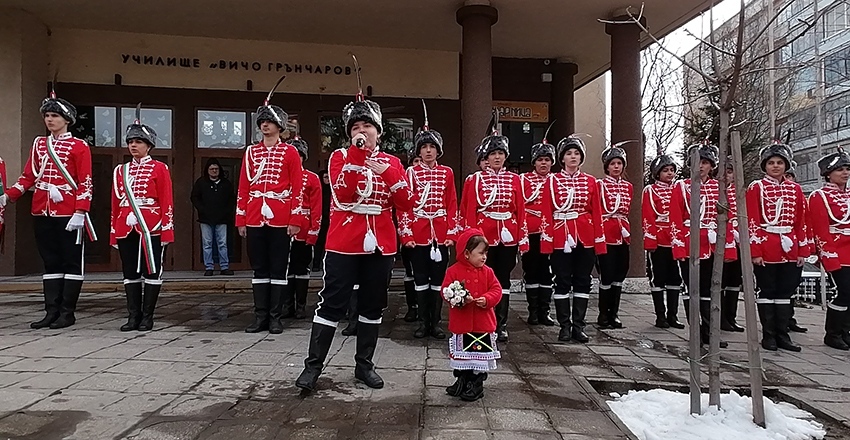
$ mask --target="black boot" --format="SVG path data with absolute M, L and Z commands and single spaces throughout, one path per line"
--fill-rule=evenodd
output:
M 495 308 L 497 323 L 497 342 L 504 342 L 508 341 L 507 323 L 509 312 L 509 305 L 510 295 L 503 293 L 499 302 Z
M 327 355 L 332 344 L 336 328 L 321 324 L 313 323 L 311 333 L 308 351 L 308 355 L 304 362 L 305 367 L 296 380 L 295 386 L 305 391 L 312 391 L 316 388 L 316 383 L 322 371 Z
M 710 312 L 711 308 L 709 300 L 700 298 L 700 331 L 701 343 L 705 345 L 710 345 Z M 724 348 L 728 347 L 728 343 L 722 340 L 718 343 L 720 348 Z
M 465 388 L 466 384 L 471 378 L 473 374 L 470 370 L 462 370 L 454 369 L 453 374 L 456 379 L 454 383 L 446 388 L 446 394 L 456 397 L 461 395 Z
M 403 319 L 406 322 L 416 322 L 418 319 L 418 307 L 417 294 L 415 290 L 415 286 L 414 281 L 404 281 L 406 303 L 407 305 L 407 312 Z
M 587 343 L 590 339 L 585 332 L 586 320 L 585 322 L 589 298 L 582 298 L 573 296 L 572 319 L 571 338 L 576 341 L 582 343 Z
M 825 327 L 824 345 L 843 351 L 850 350 L 850 346 L 844 341 L 843 334 L 845 323 L 847 319 L 848 311 L 841 311 L 833 309 L 830 304 L 827 308 Z
M 600 286 L 598 296 L 598 304 L 599 314 L 597 320 L 597 325 L 599 329 L 606 329 L 613 328 L 609 314 L 609 309 L 611 301 L 613 287 L 611 286 L 604 288 Z
M 652 291 L 651 294 L 653 302 L 656 317 L 655 326 L 659 328 L 669 328 L 670 325 L 667 319 L 666 312 L 664 293 L 663 291 Z
M 440 293 L 432 290 L 429 292 L 431 304 L 430 315 L 430 336 L 436 339 L 445 339 L 446 336 L 440 327 L 441 317 L 442 317 L 441 312 L 443 300 Z
M 691 324 L 690 315 L 690 299 L 688 295 L 687 297 L 683 298 L 682 303 L 683 301 L 683 307 L 686 318 L 686 322 L 690 325 Z
M 473 373 L 471 378 L 466 383 L 463 391 L 460 396 L 461 400 L 468 401 L 475 401 L 481 399 L 484 395 L 483 383 L 487 379 L 488 373 L 482 372 L 477 374 Z
M 432 321 L 431 316 L 431 310 L 432 304 L 429 300 L 428 295 L 429 291 L 427 290 L 417 291 L 417 302 L 419 305 L 418 311 L 419 327 L 414 332 L 414 338 L 424 338 L 430 334 L 430 326 Z
M 125 292 L 127 301 L 128 317 L 128 322 L 120 327 L 120 331 L 124 332 L 129 331 L 138 330 L 142 317 L 142 284 L 140 279 L 139 282 L 135 282 L 124 284 Z
M 376 389 L 383 388 L 384 382 L 380 376 L 375 372 L 372 360 L 378 340 L 379 324 L 372 324 L 360 323 L 358 329 L 356 345 L 356 352 L 354 357 L 356 366 L 354 374 L 355 378 L 365 383 L 368 387 Z
M 287 279 L 287 284 L 282 286 L 280 290 L 281 305 L 280 314 L 280 319 L 290 319 L 295 317 L 295 300 L 294 277 Z M 275 292 L 275 284 L 272 285 L 271 295 L 274 296 Z M 272 313 L 274 308 L 274 304 L 270 304 L 270 316 Z M 270 300 L 274 303 L 274 297 Z M 271 326 L 271 320 L 270 322 L 270 328 Z M 281 331 L 282 329 L 282 323 L 281 325 Z
M 799 325 L 794 315 L 794 307 L 796 307 L 796 300 L 792 298 L 792 313 L 791 317 L 789 321 L 789 331 L 793 332 L 804 333 L 808 331 L 808 329 Z
M 284 311 L 292 308 L 294 301 L 294 291 L 287 285 L 271 284 L 269 298 L 269 333 L 274 334 L 281 334 L 283 331 L 282 319 L 284 318 Z
M 775 311 L 775 330 L 777 347 L 786 350 L 794 352 L 801 352 L 801 346 L 794 344 L 789 335 L 788 331 L 789 321 L 793 311 L 792 306 L 789 301 L 788 303 L 778 303 L 774 305 Z
M 351 298 L 349 302 L 349 306 L 348 319 L 347 327 L 341 331 L 343 336 L 353 336 L 357 334 L 358 322 L 359 317 L 357 309 L 358 300 L 357 295 L 359 289 L 355 288 L 352 293 Z
M 667 322 L 671 328 L 684 329 L 685 325 L 678 321 L 678 316 L 677 318 L 680 291 L 679 289 L 666 289 L 667 311 Z
M 735 290 L 723 290 L 721 300 L 721 330 L 733 332 L 744 332 L 745 329 L 737 324 L 736 320 L 737 314 L 739 292 Z
M 528 314 L 527 325 L 539 325 L 539 318 L 538 314 L 539 304 L 539 287 L 526 287 L 526 296 L 528 307 Z
M 558 340 L 566 342 L 570 340 L 571 321 L 570 306 L 570 301 L 567 297 L 566 299 L 554 299 L 556 314 L 556 318 L 560 327 Z
M 58 319 L 62 297 L 64 278 L 51 278 L 43 279 L 43 291 L 46 315 L 42 320 L 30 323 L 30 327 L 34 329 L 39 329 L 47 327 Z
M 614 329 L 620 329 L 624 327 L 618 316 L 620 306 L 622 291 L 622 285 L 613 285 L 611 289 L 611 294 L 610 301 L 608 305 L 608 314 L 610 326 Z
M 306 306 L 309 283 L 309 279 L 303 278 L 295 278 L 293 287 L 295 292 L 295 306 L 294 319 L 305 319 L 307 315 L 306 312 Z
M 550 310 L 552 298 L 552 290 L 551 286 L 540 286 L 538 293 L 538 320 L 541 325 L 548 326 L 553 326 L 557 323 L 550 317 Z
M 144 283 L 144 290 L 142 312 L 142 319 L 138 328 L 139 331 L 150 331 L 153 327 L 153 318 L 156 306 L 162 285 L 160 284 L 154 284 Z
M 267 330 L 269 325 L 269 298 L 271 286 L 269 283 L 256 283 L 252 285 L 254 305 L 254 322 L 246 328 L 245 332 L 250 333 L 256 333 Z
M 759 302 L 757 305 L 763 335 L 761 343 L 763 349 L 770 351 L 777 351 L 778 347 L 776 336 L 776 311 L 775 304 L 771 302 Z
M 52 329 L 59 329 L 69 327 L 75 324 L 75 315 L 74 315 L 79 297 L 80 296 L 83 282 L 82 280 L 77 280 L 65 279 L 63 284 L 62 295 L 62 299 L 59 316 L 54 322 L 48 326 Z

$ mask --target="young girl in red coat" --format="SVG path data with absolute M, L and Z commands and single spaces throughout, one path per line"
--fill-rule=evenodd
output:
M 464 231 L 459 237 L 456 245 L 457 262 L 447 269 L 442 287 L 443 297 L 451 305 L 449 313 L 449 331 L 453 334 L 449 340 L 450 362 L 456 380 L 454 384 L 446 388 L 447 394 L 460 397 L 463 401 L 474 401 L 483 397 L 483 383 L 487 377 L 487 371 L 496 368 L 496 360 L 501 357 L 496 345 L 496 317 L 493 309 L 501 301 L 502 288 L 492 269 L 485 265 L 487 258 L 488 243 L 481 230 L 472 228 Z M 466 291 L 457 296 L 460 285 Z

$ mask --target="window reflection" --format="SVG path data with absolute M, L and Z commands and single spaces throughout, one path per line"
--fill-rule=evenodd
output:
M 77 122 L 72 128 L 74 136 L 84 140 L 92 147 L 116 147 L 116 131 L 117 109 L 114 107 L 92 106 L 78 106 L 78 113 Z
M 161 148 L 168 149 L 172 148 L 172 110 L 168 109 L 150 109 L 142 108 L 141 113 L 141 123 L 154 129 L 157 135 L 156 148 Z M 135 113 L 136 109 L 132 107 L 125 107 L 121 109 L 121 144 L 126 146 L 123 137 L 127 126 L 131 125 L 135 120 Z
M 406 156 L 412 148 L 415 129 L 413 118 L 387 118 L 382 122 L 383 130 L 379 140 L 381 150 L 387 153 L 399 156 Z M 340 116 L 322 116 L 320 120 L 322 152 L 331 152 L 336 149 L 348 147 L 350 141 Z
M 201 110 L 197 112 L 198 128 L 198 148 L 241 148 L 246 145 L 246 135 L 245 131 L 246 115 L 244 112 L 233 112 L 205 110 Z

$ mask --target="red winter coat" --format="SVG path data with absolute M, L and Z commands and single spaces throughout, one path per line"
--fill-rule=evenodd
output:
M 496 318 L 493 308 L 498 304 L 502 297 L 502 288 L 491 268 L 485 265 L 480 268 L 473 267 L 463 256 L 465 247 L 470 239 L 475 236 L 484 236 L 480 229 L 470 228 L 461 233 L 456 245 L 457 255 L 457 262 L 447 269 L 442 287 L 446 287 L 454 281 L 462 282 L 473 298 L 486 297 L 486 306 L 482 308 L 472 302 L 459 307 L 450 307 L 448 330 L 455 334 L 474 333 L 493 333 L 496 328 Z
M 302 193 L 303 201 L 301 209 L 301 216 L 303 220 L 300 226 L 300 232 L 296 235 L 295 240 L 305 242 L 309 245 L 314 245 L 317 241 L 322 219 L 322 186 L 317 175 L 311 171 L 307 170 L 303 170 L 303 188 Z

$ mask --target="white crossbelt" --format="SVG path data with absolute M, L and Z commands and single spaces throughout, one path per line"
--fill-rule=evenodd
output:
M 359 204 L 361 205 L 356 205 L 352 207 L 351 211 L 357 214 L 366 215 L 380 215 L 382 211 L 382 207 L 379 205 L 369 205 Z
M 420 209 L 421 210 L 414 210 L 414 215 L 418 218 L 432 220 L 439 217 L 444 217 L 448 214 L 445 209 L 439 209 L 433 213 L 429 213 L 425 211 Z
M 580 214 L 574 211 L 560 212 L 553 212 L 553 220 L 559 221 L 574 220 L 578 218 L 579 215 Z
M 494 220 L 501 221 L 509 220 L 513 215 L 509 212 L 501 212 L 481 211 L 484 216 Z
M 138 197 L 135 199 L 140 207 L 147 207 L 154 206 L 157 204 L 155 199 L 151 198 L 145 198 L 141 197 L 141 198 Z M 118 205 L 121 207 L 125 207 L 130 206 L 127 197 L 122 198 Z
M 700 228 L 707 229 L 716 229 L 716 222 L 709 222 L 707 223 L 702 223 L 700 224 Z M 683 222 L 684 227 L 690 227 L 691 223 L 689 219 Z
M 526 211 L 527 213 L 537 217 L 542 217 L 542 212 L 540 211 L 528 209 L 526 209 Z
M 283 200 L 288 199 L 291 193 L 290 190 L 285 190 L 281 192 L 269 191 L 264 192 L 255 190 L 249 192 L 250 197 L 255 198 L 265 198 L 279 200 Z
M 850 236 L 850 228 L 838 228 L 834 226 L 830 226 L 828 231 L 832 234 L 835 234 L 846 235 Z
M 767 233 L 780 234 L 790 234 L 794 229 L 790 226 L 779 226 L 763 225 L 761 226 Z
M 69 184 L 55 185 L 47 182 L 41 181 L 37 181 L 35 185 L 36 188 L 42 190 L 49 191 L 50 187 L 54 187 L 59 190 L 68 191 L 72 191 L 73 189 Z

